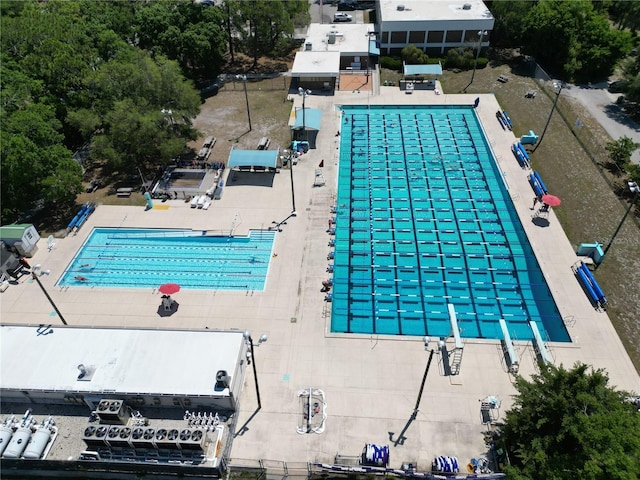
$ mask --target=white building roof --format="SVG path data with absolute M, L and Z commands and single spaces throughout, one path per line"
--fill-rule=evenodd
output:
M 291 70 L 291 75 L 302 77 L 306 76 L 321 77 L 337 77 L 339 73 L 340 63 L 340 51 L 303 51 L 297 53 Z
M 229 395 L 229 389 L 214 392 L 217 371 L 225 370 L 232 376 L 244 352 L 245 342 L 242 332 L 133 329 L 54 327 L 51 332 L 37 326 L 0 326 L 0 389 L 119 394 L 147 394 L 191 396 L 195 395 L 225 397 Z M 95 370 L 90 381 L 79 380 L 78 364 L 83 364 L 89 373 Z
M 374 25 L 369 24 L 355 23 L 325 24 L 311 23 L 308 28 L 304 46 L 311 44 L 311 51 L 328 51 L 339 52 L 343 54 L 355 54 L 366 55 L 368 51 L 369 37 L 368 32 L 375 31 Z
M 379 0 L 380 22 L 431 21 L 450 21 L 483 20 L 493 19 L 492 15 L 484 3 L 480 0 Z M 466 4 L 470 8 L 465 8 Z

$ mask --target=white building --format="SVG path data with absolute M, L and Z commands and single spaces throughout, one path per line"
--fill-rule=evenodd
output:
M 244 380 L 248 345 L 242 331 L 132 329 L 128 328 L 91 328 L 56 326 L 2 325 L 0 329 L 0 392 L 3 402 L 22 403 L 86 404 L 94 410 L 103 399 L 118 399 L 132 407 L 150 406 L 195 409 L 204 407 L 222 411 L 235 411 Z M 219 378 L 219 372 L 225 372 L 224 378 Z
M 377 15 L 377 29 L 379 33 L 381 55 L 400 55 L 402 49 L 411 44 L 424 51 L 431 56 L 442 56 L 448 49 L 464 46 L 477 48 L 480 40 L 479 32 L 483 32 L 480 48 L 489 47 L 489 38 L 495 21 L 491 13 L 481 0 L 378 0 L 376 5 Z

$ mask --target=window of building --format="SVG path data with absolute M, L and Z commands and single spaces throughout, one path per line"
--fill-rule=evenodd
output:
M 402 31 L 398 31 L 400 32 L 391 32 L 391 42 L 389 43 L 406 43 L 406 32 Z
M 427 43 L 442 43 L 443 41 L 444 35 L 444 31 L 429 31 L 427 35 Z
M 409 43 L 412 44 L 423 44 L 425 39 L 425 36 L 426 32 L 424 31 L 410 31 L 409 34 Z
M 462 30 L 458 30 L 456 31 L 447 31 L 446 38 L 446 42 L 449 43 L 460 43 L 462 40 L 463 31 Z
M 381 33 L 380 39 L 381 43 L 388 43 L 389 33 L 390 32 L 385 31 Z

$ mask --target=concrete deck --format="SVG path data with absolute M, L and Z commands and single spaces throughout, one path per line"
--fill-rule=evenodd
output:
M 435 355 L 418 414 L 401 439 L 397 437 L 410 420 L 428 356 L 420 338 L 334 335 L 329 333 L 330 313 L 320 290 L 327 263 L 327 221 L 335 196 L 339 118 L 337 104 L 472 104 L 477 95 L 437 95 L 432 91 L 416 91 L 409 96 L 395 87 L 381 87 L 373 92 L 337 92 L 334 97 L 307 97 L 307 107 L 323 109 L 322 128 L 318 136 L 318 148 L 302 156 L 294 169 L 297 217 L 290 219 L 276 238 L 275 250 L 265 292 L 182 291 L 175 295 L 181 306 L 173 316 L 162 318 L 156 313 L 160 295 L 154 290 L 55 288 L 56 281 L 93 227 L 183 227 L 224 232 L 246 233 L 250 228 L 266 228 L 288 216 L 292 208 L 289 170 L 277 173 L 272 187 L 227 184 L 222 200 L 214 201 L 208 211 L 192 209 L 181 200 L 167 201 L 168 208 L 145 211 L 144 207 L 99 206 L 77 235 L 57 240 L 55 249 L 48 253 L 45 239 L 30 262 L 52 272 L 39 278 L 70 325 L 132 326 L 166 328 L 233 328 L 250 330 L 254 339 L 268 333 L 269 341 L 256 349 L 255 357 L 263 408 L 256 415 L 256 388 L 250 374 L 246 379 L 237 426 L 245 428 L 236 435 L 231 454 L 233 461 L 265 459 L 289 462 L 332 462 L 336 454 L 359 455 L 366 441 L 391 445 L 391 466 L 398 468 L 405 461 L 417 463 L 420 470 L 428 468 L 434 455 L 456 455 L 462 464 L 485 453 L 479 400 L 490 394 L 501 398 L 500 415 L 510 407 L 514 388 L 498 341 L 466 341 L 460 376 L 444 376 L 441 354 Z M 571 367 L 577 360 L 607 370 L 612 384 L 624 389 L 640 391 L 640 380 L 606 313 L 595 311 L 570 269 L 578 259 L 552 210 L 545 228 L 532 223 L 532 192 L 525 175 L 510 151 L 515 135 L 501 128 L 494 114 L 500 108 L 492 94 L 480 95 L 479 115 L 526 232 L 573 340 L 571 344 L 549 344 L 554 363 Z M 3 323 L 60 324 L 60 320 L 34 280 L 23 277 L 18 285 L 13 285 L 0 296 Z M 325 391 L 328 417 L 324 434 L 296 434 L 299 403 L 297 392 L 312 387 Z M 538 371 L 531 343 L 515 343 L 520 357 L 520 373 L 527 376 Z M 322 159 L 326 186 L 314 187 L 315 170 Z

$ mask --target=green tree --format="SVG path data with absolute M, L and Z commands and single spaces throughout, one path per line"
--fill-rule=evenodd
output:
M 39 103 L 27 105 L 15 112 L 4 121 L 0 130 L 0 149 L 2 180 L 2 221 L 13 221 L 19 213 L 27 210 L 37 202 L 42 200 L 52 202 L 64 202 L 74 198 L 81 190 L 81 182 L 82 172 L 80 166 L 72 159 L 71 152 L 61 144 L 63 136 L 60 132 L 62 125 L 56 117 L 52 107 Z
M 517 376 L 516 387 L 519 393 L 515 396 L 513 408 L 507 412 L 504 425 L 500 429 L 499 444 L 508 451 L 512 463 L 506 470 L 508 478 L 520 479 L 591 480 L 612 480 L 635 479 L 640 471 L 640 417 L 637 407 L 626 401 L 628 394 L 614 389 L 608 385 L 608 376 L 601 370 L 592 371 L 588 365 L 578 364 L 569 370 L 556 366 L 545 367 L 530 380 Z
M 630 161 L 632 153 L 640 147 L 640 143 L 635 143 L 631 138 L 624 136 L 617 140 L 608 142 L 605 147 L 613 163 L 615 163 L 619 168 L 624 169 Z
M 402 49 L 401 55 L 407 64 L 418 65 L 427 63 L 429 57 L 426 53 L 416 47 L 416 46 L 412 44 Z

